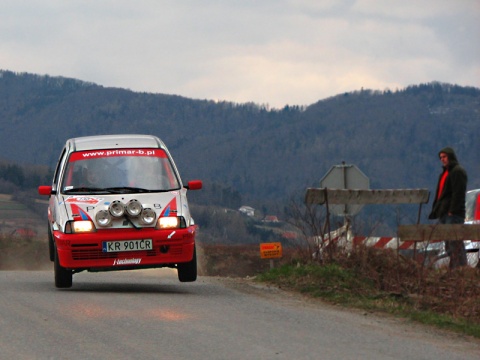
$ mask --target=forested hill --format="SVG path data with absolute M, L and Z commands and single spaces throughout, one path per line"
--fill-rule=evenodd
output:
M 344 162 L 358 166 L 370 179 L 372 188 L 434 188 L 440 168 L 437 150 L 451 145 L 469 174 L 469 188 L 480 188 L 480 89 L 439 83 L 413 85 L 401 90 L 383 91 L 361 90 L 328 98 L 306 107 L 288 106 L 282 109 L 270 109 L 253 103 L 241 104 L 190 99 L 179 96 L 133 92 L 125 89 L 107 88 L 73 79 L 0 71 L 0 158 L 25 164 L 45 164 L 53 167 L 66 138 L 89 135 L 117 133 L 144 133 L 157 135 L 166 143 L 175 159 L 184 180 L 198 178 L 238 191 L 245 201 L 254 204 L 270 199 L 283 199 L 310 186 L 316 186 L 331 166 Z

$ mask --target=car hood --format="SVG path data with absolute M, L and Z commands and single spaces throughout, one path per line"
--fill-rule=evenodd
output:
M 126 206 L 129 202 L 137 200 L 141 205 L 143 209 L 150 209 L 154 211 L 157 219 L 164 216 L 184 216 L 189 221 L 189 213 L 187 204 L 181 190 L 176 191 L 153 193 L 118 194 L 92 195 L 62 195 L 59 199 L 59 207 L 63 213 L 65 221 L 93 220 L 98 230 L 99 226 L 96 220 L 96 216 L 99 211 L 108 210 L 110 205 L 115 201 L 119 201 Z M 129 216 L 126 213 L 122 216 L 117 218 L 113 217 L 109 228 L 139 227 L 151 227 L 155 226 L 156 221 L 151 225 L 143 225 L 138 217 Z

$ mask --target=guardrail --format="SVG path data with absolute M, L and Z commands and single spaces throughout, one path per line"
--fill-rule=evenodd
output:
M 311 188 L 308 188 L 306 192 L 305 199 L 305 204 L 317 204 L 322 205 L 327 203 L 334 204 L 396 204 L 405 203 L 426 204 L 429 200 L 429 189 L 383 189 L 379 190 L 349 189 Z
M 428 189 L 384 189 L 380 190 L 360 189 L 344 189 L 308 188 L 305 195 L 305 204 L 310 205 L 326 205 L 327 211 L 327 218 L 325 226 L 329 225 L 329 204 L 400 204 L 419 204 L 417 224 L 413 225 L 398 225 L 397 242 L 404 244 L 413 243 L 414 257 L 416 257 L 417 243 L 424 242 L 436 242 L 449 240 L 458 241 L 470 240 L 473 241 L 480 241 L 480 224 L 419 224 L 422 205 L 428 203 L 430 193 Z M 331 233 L 330 228 L 327 233 Z
M 375 190 L 365 189 L 340 189 L 318 188 L 308 188 L 305 195 L 305 203 L 308 205 L 316 204 L 321 205 L 325 204 L 327 207 L 327 218 L 329 215 L 329 204 L 343 204 L 347 205 L 362 204 L 419 204 L 419 209 L 417 223 L 420 221 L 421 210 L 422 204 L 428 203 L 430 193 L 428 189 L 379 189 Z
M 430 193 L 428 189 L 341 189 L 319 188 L 308 188 L 305 195 L 305 204 L 310 205 L 326 205 L 327 213 L 326 218 L 326 222 L 324 226 L 324 233 L 331 234 L 329 217 L 330 218 L 329 204 L 357 205 L 362 204 L 419 204 L 417 223 L 420 221 L 421 209 L 422 205 L 428 203 Z M 349 229 L 348 221 L 346 221 L 347 233 Z M 416 252 L 416 243 L 414 243 L 414 252 Z
M 451 240 L 456 241 L 471 240 L 480 241 L 480 224 L 440 224 L 428 225 L 418 224 L 416 225 L 400 225 L 398 228 L 398 236 L 404 241 L 420 242 L 429 241 L 442 241 Z

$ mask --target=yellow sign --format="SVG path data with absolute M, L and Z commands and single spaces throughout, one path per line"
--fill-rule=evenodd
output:
M 260 255 L 262 259 L 266 259 L 281 258 L 282 256 L 282 246 L 280 242 L 277 242 L 273 243 L 261 243 L 260 246 Z

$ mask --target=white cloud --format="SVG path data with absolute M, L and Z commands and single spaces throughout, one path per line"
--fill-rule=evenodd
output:
M 380 89 L 402 87 L 423 82 L 440 81 L 480 87 L 480 6 L 476 0 L 433 0 L 379 1 L 369 0 L 333 1 L 300 0 L 266 1 L 207 1 L 141 0 L 67 1 L 57 0 L 31 1 L 7 0 L 2 5 L 0 16 L 0 68 L 11 70 L 72 77 L 106 86 L 125 87 L 131 90 L 175 94 L 194 98 L 223 99 L 228 101 L 266 103 L 278 108 L 286 104 L 308 104 L 339 93 L 365 88 Z

